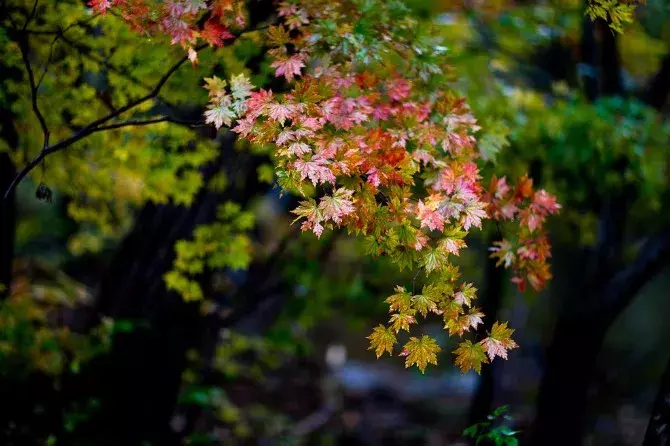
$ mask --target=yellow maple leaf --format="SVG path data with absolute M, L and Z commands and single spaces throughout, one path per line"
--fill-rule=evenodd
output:
M 489 362 L 484 347 L 479 343 L 473 344 L 469 339 L 459 344 L 458 348 L 453 351 L 456 356 L 455 363 L 461 370 L 464 373 L 472 369 L 478 374 L 480 374 L 482 364 Z
M 434 339 L 424 334 L 420 339 L 415 337 L 410 337 L 409 341 L 404 346 L 401 355 L 406 357 L 405 364 L 406 368 L 416 364 L 423 374 L 428 363 L 437 365 L 437 355 L 441 350 Z
M 385 303 L 389 304 L 389 312 L 397 311 L 402 313 L 410 310 L 412 295 L 406 291 L 404 287 L 396 286 L 395 289 L 396 293 L 388 297 L 385 301 Z
M 481 341 L 482 346 L 484 347 L 491 361 L 497 356 L 507 360 L 507 351 L 518 347 L 515 341 L 510 338 L 514 331 L 515 330 L 507 327 L 507 322 L 503 323 L 495 322 L 488 337 Z
M 387 351 L 391 356 L 393 352 L 393 347 L 397 341 L 395 335 L 392 330 L 382 325 L 379 325 L 373 329 L 373 333 L 366 338 L 370 340 L 370 345 L 368 350 L 375 350 L 377 358 L 381 357 Z
M 401 330 L 405 330 L 409 332 L 409 325 L 417 322 L 415 316 L 414 318 L 415 310 L 411 310 L 401 313 L 393 314 L 388 322 L 392 325 L 393 330 L 397 333 Z
M 415 310 L 416 310 L 424 317 L 426 317 L 429 311 L 436 312 L 437 310 L 437 306 L 435 302 L 427 295 L 416 295 L 411 298 L 412 304 Z

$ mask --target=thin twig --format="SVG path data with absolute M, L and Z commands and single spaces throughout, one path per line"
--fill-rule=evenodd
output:
M 28 75 L 31 93 L 31 98 L 32 108 L 39 122 L 43 132 L 44 137 L 42 151 L 43 151 L 49 146 L 49 132 L 46 121 L 39 108 L 37 100 L 37 93 L 38 87 L 36 84 L 34 75 L 28 56 L 30 50 L 27 36 L 20 36 L 19 43 L 19 47 L 24 65 Z
M 74 22 L 64 28 L 60 29 L 52 40 L 50 45 L 49 54 L 46 64 L 44 66 L 43 71 L 41 76 L 37 83 L 37 87 L 39 88 L 47 72 L 49 66 L 53 58 L 53 54 L 55 45 L 58 40 L 62 38 L 65 40 L 65 33 L 70 29 L 75 26 L 83 26 L 90 22 L 98 16 L 98 14 L 94 14 L 94 15 L 83 21 L 78 22 Z
M 175 123 L 192 127 L 200 126 L 205 125 L 205 121 L 188 121 L 182 120 L 166 117 L 161 117 L 159 118 L 150 119 L 144 120 L 130 120 L 111 124 L 97 127 L 90 133 L 95 133 L 95 132 L 121 128 L 129 126 L 142 126 L 149 125 L 157 123 L 166 122 Z
M 31 11 L 25 22 L 24 26 L 22 27 L 22 31 L 25 31 L 32 20 L 34 18 L 39 1 L 40 0 L 35 0 Z

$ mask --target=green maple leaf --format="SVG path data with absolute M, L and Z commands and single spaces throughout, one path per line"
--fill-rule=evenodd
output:
M 495 322 L 488 337 L 481 341 L 482 346 L 484 347 L 491 361 L 497 356 L 507 360 L 507 351 L 518 347 L 515 341 L 510 338 L 515 329 L 508 328 L 506 322 L 504 323 Z
M 422 373 L 425 372 L 425 368 L 429 363 L 437 365 L 437 355 L 441 350 L 434 339 L 424 334 L 420 339 L 412 336 L 405 345 L 401 354 L 402 356 L 406 356 L 405 365 L 406 368 L 416 364 Z
M 395 289 L 396 293 L 388 297 L 385 301 L 390 306 L 389 311 L 391 312 L 396 311 L 401 312 L 405 312 L 410 310 L 411 306 L 412 295 L 406 291 L 404 287 L 396 286 Z
M 423 258 L 423 265 L 428 273 L 436 270 L 440 271 L 447 268 L 449 266 L 447 253 L 437 249 L 431 249 L 426 252 Z
M 423 295 L 416 295 L 411 298 L 412 305 L 414 309 L 420 313 L 424 318 L 429 311 L 437 312 L 437 307 L 436 303 L 430 296 L 421 294 Z
M 379 325 L 373 329 L 373 333 L 366 338 L 370 340 L 370 345 L 368 350 L 375 350 L 377 358 L 381 357 L 387 351 L 391 356 L 393 352 L 393 347 L 397 341 L 396 337 L 392 330 L 382 325 Z
M 392 326 L 393 330 L 397 333 L 401 330 L 405 330 L 409 332 L 409 325 L 416 323 L 416 318 L 414 318 L 415 310 L 408 310 L 405 312 L 394 314 L 390 318 L 389 322 Z
M 479 343 L 474 344 L 469 340 L 463 341 L 465 342 L 460 343 L 457 349 L 452 352 L 456 355 L 455 363 L 460 369 L 464 373 L 472 369 L 478 374 L 481 374 L 481 365 L 489 362 L 484 347 Z

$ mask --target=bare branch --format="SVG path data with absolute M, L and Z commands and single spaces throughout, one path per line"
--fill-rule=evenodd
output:
M 47 61 L 44 66 L 42 74 L 37 82 L 37 87 L 39 88 L 47 72 L 53 58 L 54 49 L 56 42 L 60 39 L 66 40 L 65 37 L 65 33 L 69 30 L 75 26 L 83 26 L 85 25 L 97 17 L 98 17 L 98 14 L 94 14 L 94 15 L 90 17 L 83 21 L 75 22 L 72 23 L 65 28 L 61 28 L 56 32 L 54 37 L 51 42 L 49 51 L 49 55 Z
M 131 126 L 142 126 L 149 125 L 157 123 L 166 122 L 175 123 L 191 127 L 195 127 L 205 125 L 205 121 L 188 121 L 182 120 L 166 117 L 161 117 L 159 118 L 150 119 L 144 120 L 130 120 L 111 124 L 97 127 L 90 133 L 95 133 L 95 132 L 121 128 Z
M 37 100 L 37 93 L 38 87 L 36 84 L 34 74 L 28 56 L 30 50 L 27 36 L 24 35 L 20 37 L 18 42 L 23 62 L 28 75 L 31 93 L 31 98 L 32 108 L 39 122 L 43 132 L 44 137 L 42 151 L 43 151 L 49 146 L 49 132 L 46 121 L 39 108 Z
M 609 282 L 605 288 L 602 301 L 604 311 L 613 314 L 618 314 L 628 305 L 643 286 L 666 266 L 670 261 L 670 229 L 648 239 L 633 262 L 625 268 L 618 272 Z
M 34 18 L 39 1 L 40 0 L 35 0 L 31 11 L 25 22 L 24 26 L 22 27 L 22 31 L 25 31 L 32 20 Z

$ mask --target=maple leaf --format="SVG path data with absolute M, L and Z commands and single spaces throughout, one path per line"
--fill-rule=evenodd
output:
M 456 356 L 455 363 L 464 374 L 471 369 L 480 375 L 482 364 L 489 363 L 484 347 L 479 343 L 474 344 L 469 340 L 460 343 L 458 347 L 453 352 Z
M 430 249 L 425 252 L 423 259 L 423 265 L 428 273 L 437 270 L 442 270 L 448 266 L 448 261 L 447 254 L 443 250 L 437 249 Z
M 279 77 L 284 76 L 288 82 L 291 82 L 295 76 L 301 75 L 301 68 L 305 67 L 304 60 L 304 56 L 300 54 L 296 54 L 288 58 L 277 60 L 271 64 L 271 67 L 276 69 L 275 73 L 275 77 Z
M 414 309 L 418 311 L 424 318 L 429 311 L 436 312 L 437 310 L 437 306 L 435 302 L 429 296 L 425 295 L 416 295 L 412 297 L 411 301 Z
M 447 320 L 445 324 L 444 328 L 449 330 L 450 336 L 457 334 L 460 336 L 471 329 L 476 329 L 478 325 L 483 323 L 484 314 L 480 312 L 477 308 L 473 308 L 466 314 Z
M 298 109 L 295 104 L 280 104 L 276 102 L 271 103 L 267 104 L 267 113 L 269 118 L 283 125 L 287 119 L 290 119 L 297 113 Z
M 210 97 L 218 97 L 223 90 L 224 92 L 226 87 L 227 83 L 226 81 L 216 76 L 212 76 L 211 78 L 204 78 L 205 84 L 204 88 L 209 92 Z
M 392 315 L 389 322 L 397 334 L 400 330 L 405 330 L 409 332 L 409 325 L 417 322 L 414 316 L 415 310 L 407 310 L 406 312 L 398 313 Z
M 288 153 L 289 153 L 296 156 L 301 157 L 306 154 L 311 152 L 311 148 L 308 144 L 301 142 L 293 142 L 288 148 Z
M 317 222 L 322 220 L 323 216 L 321 211 L 315 200 L 310 199 L 308 200 L 300 202 L 298 207 L 291 211 L 291 212 L 299 216 L 292 223 L 304 217 L 308 222 Z
M 437 355 L 441 350 L 441 349 L 434 339 L 424 334 L 420 339 L 415 337 L 410 337 L 409 341 L 404 346 L 401 355 L 406 357 L 405 362 L 405 367 L 407 368 L 415 364 L 423 374 L 428 364 L 432 364 L 437 365 Z
M 533 197 L 533 204 L 534 204 L 543 208 L 549 213 L 552 214 L 556 213 L 561 207 L 561 205 L 557 203 L 556 197 L 547 193 L 545 190 L 538 190 Z
M 273 25 L 268 28 L 266 35 L 269 44 L 274 47 L 279 47 L 289 42 L 290 38 L 289 34 L 283 26 L 275 26 Z
M 490 258 L 497 258 L 496 266 L 503 264 L 506 269 L 510 267 L 514 263 L 515 255 L 512 244 L 508 240 L 504 239 L 502 240 L 493 242 L 494 246 L 489 248 L 489 251 L 491 251 Z
M 232 123 L 232 120 L 236 118 L 237 114 L 231 109 L 230 105 L 223 105 L 213 106 L 208 110 L 204 113 L 207 123 L 213 123 L 218 130 L 224 124 L 229 127 Z
M 187 53 L 189 61 L 194 65 L 192 66 L 197 66 L 198 60 L 198 55 L 196 51 L 196 50 L 191 47 L 189 47 Z
M 424 204 L 422 200 L 419 200 L 416 209 L 417 217 L 421 222 L 421 227 L 426 227 L 431 230 L 438 230 L 442 231 L 444 227 L 444 216 L 439 213 L 434 208 L 432 209 Z
M 334 192 L 332 196 L 325 196 L 320 199 L 319 207 L 322 212 L 325 219 L 329 219 L 338 224 L 342 221 L 342 218 L 353 213 L 355 209 L 352 200 L 353 191 L 345 188 L 339 188 Z
M 205 24 L 203 28 L 200 32 L 200 37 L 209 44 L 218 47 L 223 46 L 223 41 L 235 38 L 233 34 L 229 32 L 225 26 L 220 23 L 220 18 L 216 16 L 212 16 Z
M 273 94 L 271 90 L 261 90 L 252 93 L 250 98 L 246 101 L 246 105 L 247 109 L 246 114 L 248 117 L 255 118 L 265 112 L 267 106 L 271 103 L 273 98 Z
M 476 201 L 472 202 L 468 202 L 465 206 L 463 210 L 462 225 L 465 230 L 469 230 L 472 225 L 481 229 L 481 220 L 487 218 L 487 214 L 485 210 L 486 204 Z
M 319 158 L 314 158 L 309 161 L 299 160 L 301 159 L 295 160 L 294 167 L 300 174 L 302 180 L 309 178 L 314 185 L 329 182 L 334 184 L 336 180 L 335 176 L 327 165 L 329 161 Z
M 105 14 L 107 9 L 111 8 L 112 4 L 109 0 L 89 0 L 88 5 L 92 8 L 95 13 L 104 14 Z
M 515 329 L 508 328 L 506 323 L 501 323 L 495 322 L 488 337 L 481 341 L 482 346 L 484 347 L 491 361 L 497 356 L 499 356 L 504 359 L 507 359 L 507 351 L 519 346 L 510 338 Z
M 400 286 L 396 286 L 395 289 L 396 293 L 388 297 L 384 302 L 390 305 L 389 312 L 397 311 L 400 312 L 405 312 L 410 310 L 411 306 L 411 301 L 412 297 L 411 293 L 407 292 L 405 288 Z
M 405 79 L 396 79 L 387 84 L 387 93 L 393 100 L 397 101 L 401 101 L 409 97 L 411 90 L 411 86 L 409 82 Z
M 245 74 L 241 73 L 231 77 L 230 82 L 231 93 L 234 98 L 239 101 L 245 100 L 251 96 L 254 87 L 251 83 L 248 77 Z
M 368 350 L 374 350 L 378 359 L 387 351 L 391 356 L 393 352 L 393 347 L 397 341 L 396 336 L 390 328 L 384 327 L 383 325 L 379 325 L 374 328 L 372 334 L 366 338 L 370 340 L 370 345 Z
M 461 249 L 467 246 L 465 241 L 461 239 L 453 238 L 449 237 L 445 237 L 445 238 L 439 241 L 439 247 L 444 251 L 451 254 L 458 256 Z
M 460 290 L 454 293 L 454 300 L 458 303 L 470 307 L 472 301 L 475 297 L 477 290 L 472 284 L 468 283 L 462 286 Z
M 471 308 L 468 314 L 464 315 L 464 317 L 467 321 L 469 325 L 472 329 L 476 329 L 478 325 L 482 324 L 483 322 L 482 318 L 486 315 L 480 312 L 478 308 Z
M 253 130 L 255 125 L 255 121 L 247 117 L 246 118 L 238 120 L 236 126 L 232 130 L 237 133 L 244 137 L 248 136 Z

